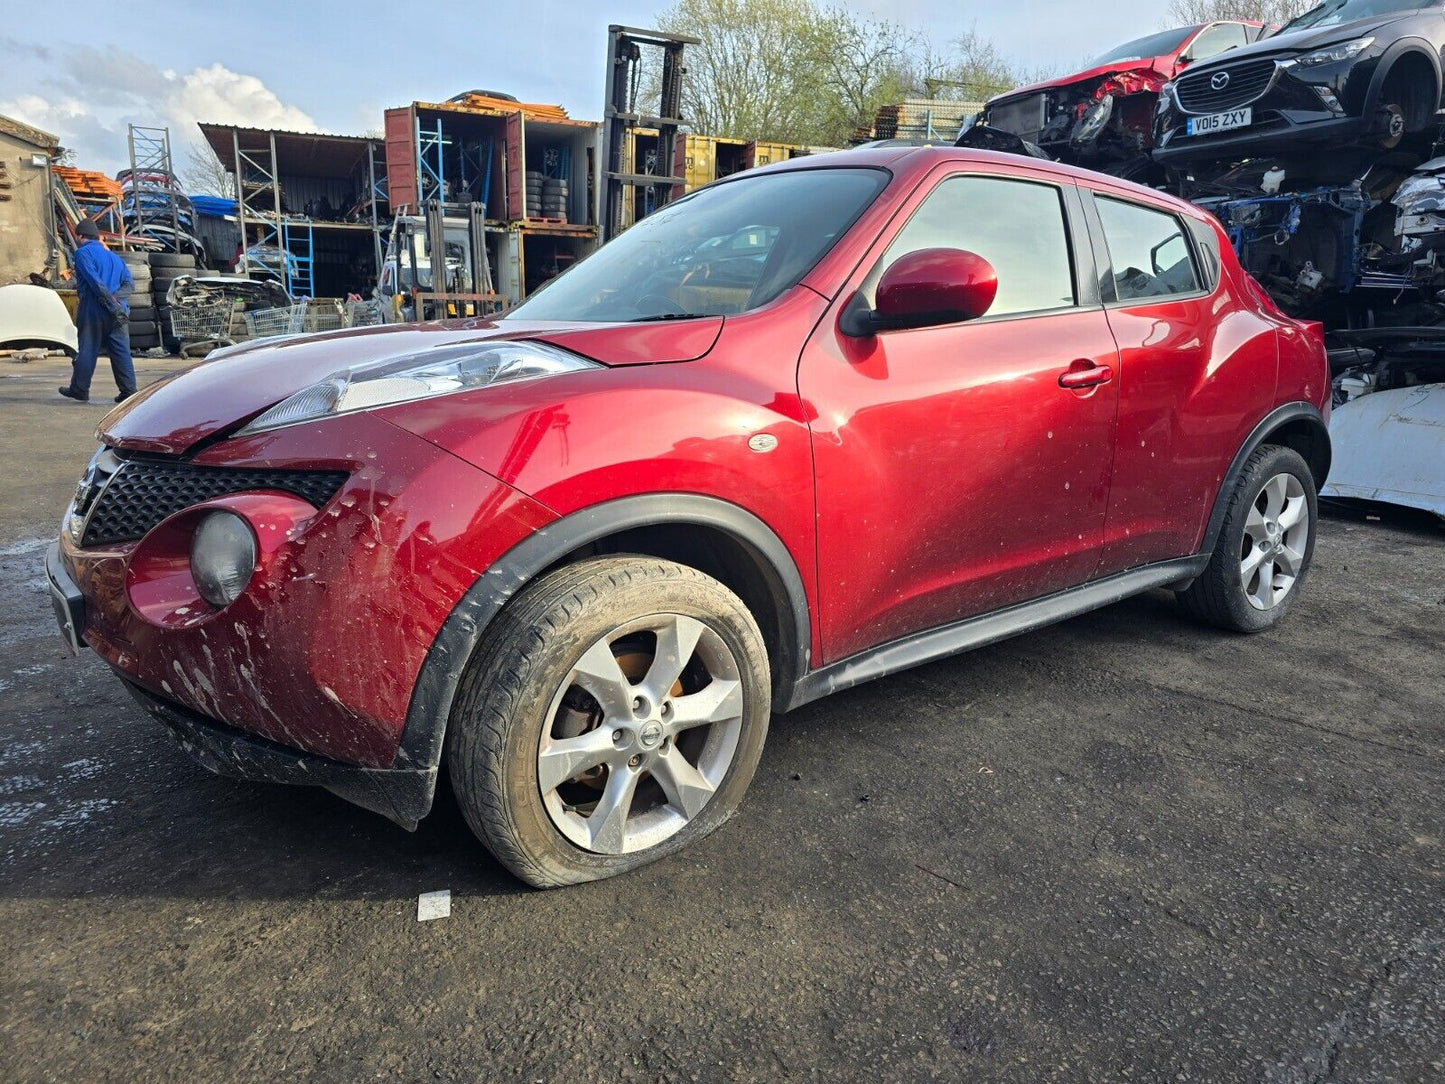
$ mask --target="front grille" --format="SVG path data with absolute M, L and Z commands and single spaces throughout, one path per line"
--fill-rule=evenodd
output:
M 167 517 L 186 508 L 223 495 L 254 490 L 279 490 L 292 493 L 320 508 L 336 493 L 348 476 L 344 471 L 266 470 L 218 468 L 186 464 L 132 460 L 124 462 L 105 487 L 88 518 L 80 545 L 86 547 L 139 539 Z
M 1275 60 L 1264 59 L 1188 73 L 1180 77 L 1175 83 L 1175 92 L 1181 107 L 1187 112 L 1195 114 L 1211 114 L 1244 106 L 1262 96 L 1272 83 L 1276 70 Z M 1223 87 L 1216 88 L 1211 82 L 1219 75 L 1228 75 L 1228 80 Z

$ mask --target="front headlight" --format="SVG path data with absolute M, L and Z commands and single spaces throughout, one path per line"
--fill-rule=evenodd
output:
M 1114 95 L 1106 94 L 1090 106 L 1080 119 L 1071 136 L 1071 142 L 1075 145 L 1082 145 L 1093 141 L 1101 134 L 1111 118 L 1114 104 Z
M 1284 61 L 1280 65 L 1285 68 L 1311 68 L 1354 59 L 1373 44 L 1374 37 L 1366 37 L 1339 44 Z
M 344 370 L 301 390 L 259 415 L 236 434 L 242 436 L 344 413 L 490 386 L 496 384 L 594 368 L 603 366 L 565 350 L 542 343 L 505 341 L 444 346 Z

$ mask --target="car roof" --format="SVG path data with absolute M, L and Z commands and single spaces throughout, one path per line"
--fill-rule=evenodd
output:
M 783 172 L 792 170 L 848 167 L 885 168 L 897 174 L 920 175 L 943 163 L 957 163 L 961 165 L 1005 165 L 1046 176 L 1064 177 L 1091 188 L 1112 190 L 1198 218 L 1206 215 L 1196 206 L 1163 192 L 1106 174 L 1052 160 L 981 149 L 950 146 L 869 147 L 805 156 L 741 172 L 716 183 L 726 183 L 766 172 Z

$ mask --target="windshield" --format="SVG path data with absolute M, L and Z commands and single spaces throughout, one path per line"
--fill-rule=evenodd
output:
M 1134 40 L 1121 45 L 1089 62 L 1090 68 L 1125 60 L 1157 57 L 1172 54 L 1181 46 L 1198 27 L 1187 27 L 1167 31 Z
M 1419 9 L 1422 5 L 1420 0 L 1330 0 L 1304 13 L 1282 27 L 1280 33 L 1309 28 L 1341 25 L 1363 19 Z
M 707 187 L 650 215 L 537 292 L 508 314 L 508 318 L 610 322 L 737 314 L 761 306 L 795 285 L 851 226 L 887 183 L 888 173 L 868 168 L 824 168 L 765 174 Z

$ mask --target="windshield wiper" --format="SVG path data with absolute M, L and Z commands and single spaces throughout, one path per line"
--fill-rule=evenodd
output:
M 645 322 L 682 319 L 704 318 L 714 314 L 692 313 L 663 313 L 639 317 L 627 322 Z

